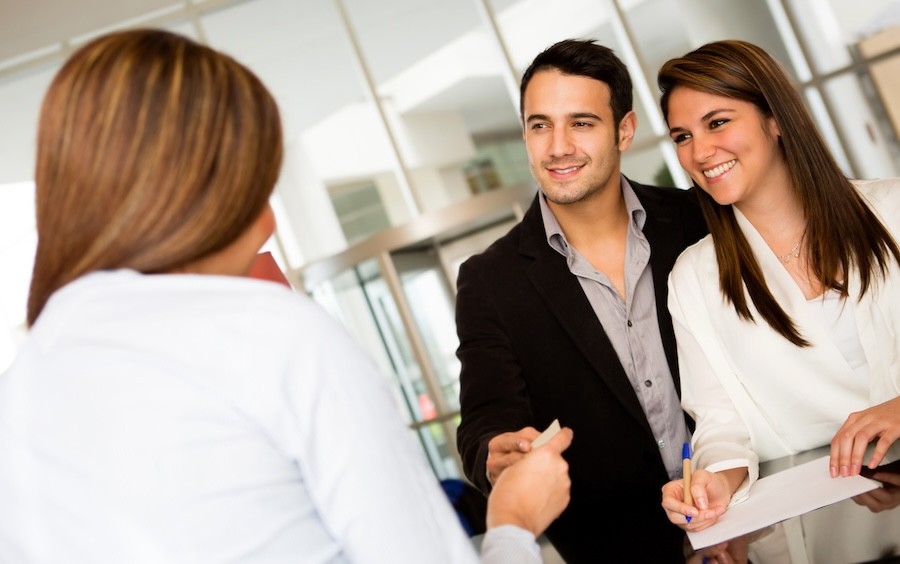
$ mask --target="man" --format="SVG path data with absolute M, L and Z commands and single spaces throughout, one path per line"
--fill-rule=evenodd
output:
M 502 471 L 530 450 L 531 441 L 556 418 L 575 433 L 567 454 L 572 482 L 570 506 L 545 533 L 566 562 L 683 562 L 683 533 L 668 521 L 659 501 L 661 485 L 680 475 L 682 443 L 689 438 L 687 424 L 679 403 L 677 363 L 672 323 L 666 307 L 667 275 L 680 252 L 707 233 L 701 214 L 691 191 L 643 186 L 624 177 L 620 171 L 620 154 L 630 147 L 637 123 L 632 107 L 632 85 L 626 68 L 612 51 L 591 41 L 565 40 L 539 54 L 522 77 L 520 111 L 530 168 L 541 190 L 521 222 L 484 252 L 467 260 L 459 269 L 457 305 L 458 355 L 461 361 L 461 421 L 457 440 L 468 478 L 486 493 Z

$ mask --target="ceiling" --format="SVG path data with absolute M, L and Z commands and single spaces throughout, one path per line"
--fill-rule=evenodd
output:
M 188 7 L 186 2 L 173 2 L 169 0 L 77 0 L 0 0 L 0 62 L 59 45 L 63 42 L 91 32 L 137 18 L 142 18 L 148 15 L 185 12 Z

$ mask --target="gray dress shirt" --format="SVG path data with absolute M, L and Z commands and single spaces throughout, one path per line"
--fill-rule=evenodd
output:
M 566 258 L 570 272 L 575 275 L 614 348 L 638 398 L 659 446 L 661 456 L 671 479 L 681 478 L 681 445 L 690 438 L 663 348 L 656 311 L 657 307 L 649 261 L 651 248 L 642 231 L 646 213 L 628 182 L 622 177 L 621 188 L 630 219 L 626 247 L 624 279 L 626 296 L 624 301 L 607 276 L 597 270 L 573 246 L 569 245 L 560 225 L 542 195 L 540 205 L 548 244 Z

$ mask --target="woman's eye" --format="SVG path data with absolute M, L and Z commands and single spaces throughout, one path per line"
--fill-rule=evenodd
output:
M 675 144 L 679 144 L 686 140 L 690 138 L 690 135 L 686 133 L 680 133 L 673 136 L 672 135 L 672 139 Z
M 711 129 L 715 129 L 728 122 L 730 120 L 724 119 L 715 119 L 711 121 L 709 126 Z

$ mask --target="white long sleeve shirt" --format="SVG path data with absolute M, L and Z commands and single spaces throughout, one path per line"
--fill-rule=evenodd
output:
M 828 444 L 848 414 L 900 396 L 900 270 L 894 260 L 886 280 L 878 280 L 859 302 L 859 277 L 851 276 L 849 290 L 852 313 L 869 378 L 860 379 L 859 359 L 847 359 L 830 327 L 821 322 L 821 304 L 810 304 L 786 270 L 747 219 L 736 209 L 736 218 L 765 275 L 770 290 L 812 346 L 797 348 L 770 328 L 748 300 L 756 323 L 740 319 L 721 294 L 713 241 L 709 235 L 683 252 L 669 277 L 669 301 L 678 347 L 684 409 L 697 421 L 693 440 L 695 465 L 715 471 L 740 466 L 749 467 L 749 479 L 733 499 L 739 502 L 758 475 L 758 463 Z M 859 189 L 896 240 L 900 237 L 900 179 L 855 182 Z
M 56 292 L 33 327 L 16 362 L 0 378 L 0 562 L 180 563 L 271 562 L 475 562 L 478 557 L 409 431 L 400 420 L 386 382 L 341 327 L 309 299 L 270 282 L 232 277 L 189 275 L 142 275 L 132 271 L 91 273 Z M 484 551 L 540 560 L 532 535 L 512 526 L 488 534 Z

